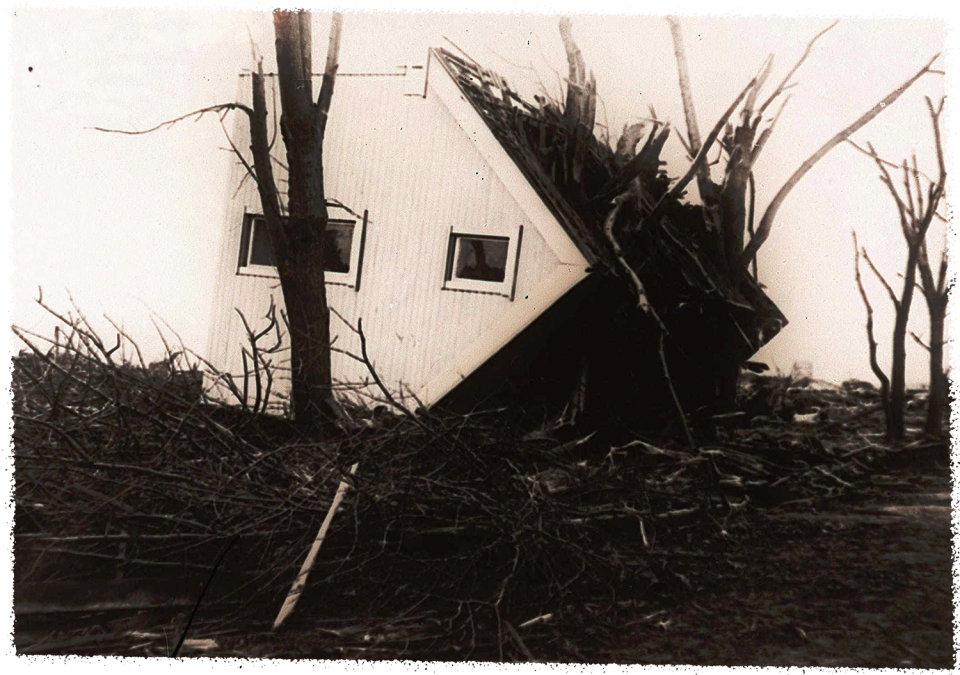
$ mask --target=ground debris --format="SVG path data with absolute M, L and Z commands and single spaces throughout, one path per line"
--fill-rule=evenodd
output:
M 901 448 L 888 447 L 875 435 L 877 411 L 850 388 L 776 383 L 781 408 L 829 410 L 810 422 L 788 422 L 778 414 L 716 425 L 712 440 L 693 449 L 666 437 L 616 438 L 605 432 L 558 440 L 549 433 L 521 434 L 498 423 L 497 413 L 384 417 L 320 441 L 299 438 L 277 420 L 265 422 L 163 389 L 140 369 L 71 354 L 17 359 L 14 372 L 16 500 L 15 545 L 17 643 L 20 653 L 100 653 L 166 655 L 182 634 L 190 602 L 168 600 L 198 597 L 219 552 L 235 537 L 240 537 L 216 575 L 188 637 L 195 653 L 272 656 L 285 654 L 293 635 L 312 634 L 307 656 L 362 658 L 462 658 L 579 661 L 597 659 L 636 617 L 652 616 L 661 634 L 681 629 L 670 608 L 744 572 L 733 557 L 759 517 L 833 498 L 879 494 L 892 484 L 882 472 L 903 469 L 908 457 L 933 465 L 947 458 L 943 444 L 918 441 Z M 296 612 L 282 632 L 267 631 L 341 480 L 351 484 Z M 759 389 L 754 380 L 744 387 L 744 401 Z

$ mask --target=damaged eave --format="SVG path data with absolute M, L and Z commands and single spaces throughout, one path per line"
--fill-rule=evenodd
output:
M 639 129 L 632 130 L 638 141 L 632 145 L 633 155 L 610 149 L 595 137 L 592 130 L 574 120 L 573 127 L 558 103 L 539 96 L 535 105 L 523 100 L 500 75 L 473 61 L 440 48 L 431 52 L 497 140 L 591 266 L 591 270 L 617 275 L 624 274 L 608 239 L 602 232 L 603 215 L 609 210 L 609 202 L 620 187 L 646 171 L 645 182 L 669 186 L 669 178 L 663 173 L 659 152 L 666 138 L 665 125 L 653 125 L 644 143 Z M 698 240 L 707 234 L 673 226 L 666 217 L 659 225 L 664 234 L 655 241 L 655 250 L 633 250 L 630 266 L 641 274 L 651 265 L 671 268 L 664 271 L 687 288 L 679 294 L 699 296 L 703 302 L 720 296 L 730 304 L 731 316 L 749 346 L 750 356 L 771 339 L 786 323 L 786 318 L 746 270 L 736 274 L 733 282 L 727 280 L 729 274 L 711 264 Z M 653 206 L 638 192 L 631 227 L 638 231 L 643 212 Z M 570 157 L 579 161 L 579 171 L 570 173 Z M 676 209 L 693 208 L 678 202 L 683 195 L 678 193 Z M 755 330 L 745 330 L 739 323 L 752 323 Z M 580 194 L 571 202 L 570 186 Z

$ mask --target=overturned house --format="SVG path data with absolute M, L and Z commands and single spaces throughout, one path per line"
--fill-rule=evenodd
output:
M 740 366 L 779 331 L 786 320 L 746 269 L 728 268 L 721 234 L 707 225 L 702 206 L 683 203 L 681 190 L 672 192 L 659 155 L 670 129 L 656 121 L 628 128 L 614 149 L 594 135 L 595 84 L 579 74 L 564 106 L 548 100 L 523 101 L 501 77 L 469 59 L 442 49 L 430 49 L 427 65 L 385 73 L 339 74 L 324 149 L 329 216 L 325 260 L 336 388 L 343 397 L 371 402 L 381 397 L 363 357 L 357 325 L 362 318 L 366 354 L 386 388 L 409 405 L 466 410 L 504 406 L 542 420 L 567 410 L 586 420 L 616 420 L 633 425 L 676 419 L 677 402 L 689 413 L 708 414 L 730 399 Z M 208 354 L 223 377 L 219 385 L 224 396 L 242 397 L 255 409 L 282 410 L 288 391 L 281 292 L 254 185 L 238 162 L 233 169 Z M 245 119 L 234 131 L 235 147 L 249 145 Z

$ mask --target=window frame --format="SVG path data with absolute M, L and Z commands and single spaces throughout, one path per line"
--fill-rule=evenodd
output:
M 330 212 L 335 208 L 355 216 L 343 206 L 335 203 L 328 203 L 328 224 L 352 225 L 353 229 L 348 273 L 324 270 L 325 283 L 331 285 L 348 286 L 359 292 L 368 218 L 366 209 L 361 218 L 352 218 L 336 217 Z M 256 227 L 265 225 L 266 221 L 263 214 L 244 211 L 242 227 L 238 244 L 237 276 L 260 277 L 278 279 L 279 275 L 276 266 L 249 263 L 253 249 Z M 246 251 L 242 249 L 246 240 Z
M 523 226 L 513 233 L 503 232 L 479 232 L 462 230 L 451 227 L 448 233 L 446 252 L 443 269 L 443 277 L 442 290 L 457 291 L 500 296 L 513 300 L 515 295 L 520 248 L 522 242 Z M 457 278 L 454 273 L 460 242 L 467 239 L 506 240 L 508 244 L 504 272 L 504 279 L 500 281 L 493 281 Z

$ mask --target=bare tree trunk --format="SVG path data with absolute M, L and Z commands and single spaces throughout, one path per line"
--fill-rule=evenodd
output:
M 877 357 L 878 346 L 874 332 L 873 309 L 863 284 L 860 272 L 859 262 L 861 251 L 858 244 L 856 232 L 854 230 L 853 234 L 855 254 L 855 279 L 867 313 L 866 330 L 868 341 L 868 351 L 870 367 L 880 384 L 880 397 L 882 410 L 884 414 L 886 438 L 890 438 L 891 428 L 890 399 L 890 383 L 889 379 L 880 366 Z
M 312 100 L 312 67 L 309 12 L 278 12 L 274 14 L 279 87 L 282 105 L 281 132 L 287 152 L 288 172 L 288 215 L 285 220 L 267 217 L 287 314 L 291 346 L 291 377 L 294 417 L 301 429 L 310 433 L 339 417 L 340 410 L 332 391 L 329 320 L 323 264 L 324 234 L 328 220 L 323 179 L 323 144 L 326 120 L 336 74 L 340 27 L 339 15 L 334 16 L 325 72 L 318 103 Z M 265 214 L 271 209 L 275 199 L 264 194 L 269 154 L 266 145 L 264 122 L 262 128 L 253 134 L 255 163 Z
M 899 442 L 903 440 L 905 433 L 904 416 L 905 394 L 905 347 L 907 323 L 909 316 L 909 303 L 898 308 L 896 316 L 892 341 L 893 347 L 891 373 L 890 406 L 889 404 L 890 418 L 888 426 L 889 440 L 893 442 Z
M 919 251 L 924 229 L 915 240 L 908 242 L 908 258 L 904 278 L 904 285 L 896 310 L 892 343 L 893 347 L 891 369 L 888 433 L 890 442 L 902 442 L 905 436 L 904 412 L 905 402 L 905 376 L 906 354 L 905 348 L 908 322 L 915 288 Z
M 944 412 L 948 409 L 948 379 L 944 371 L 944 361 L 943 356 L 945 317 L 946 303 L 930 305 L 930 332 L 929 385 L 927 414 L 925 424 L 925 432 L 929 435 L 937 436 L 942 433 Z

